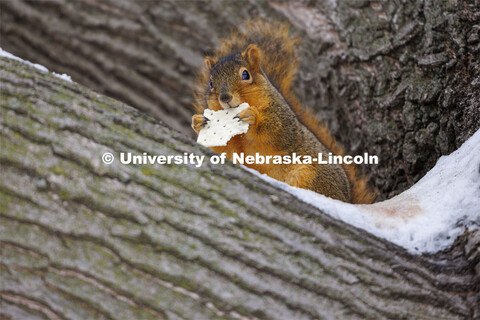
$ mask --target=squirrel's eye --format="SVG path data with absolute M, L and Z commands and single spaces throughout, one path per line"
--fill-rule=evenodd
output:
M 250 78 L 250 76 L 247 70 L 244 70 L 242 74 L 242 80 L 249 80 Z
M 210 89 L 213 89 L 213 83 L 210 79 L 209 84 Z

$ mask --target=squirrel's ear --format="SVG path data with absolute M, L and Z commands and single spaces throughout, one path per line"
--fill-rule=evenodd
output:
M 259 48 L 254 44 L 250 44 L 245 50 L 242 54 L 242 56 L 247 62 L 250 66 L 250 70 L 253 72 L 258 72 L 260 71 L 260 67 L 261 53 Z
M 205 64 L 206 65 L 208 70 L 212 70 L 211 69 L 216 63 L 216 62 L 212 57 L 206 56 L 204 60 Z

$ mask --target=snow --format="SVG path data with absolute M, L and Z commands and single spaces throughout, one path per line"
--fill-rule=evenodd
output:
M 55 72 L 52 72 L 53 75 L 59 78 L 69 82 L 72 82 L 72 80 L 70 76 L 64 73 L 65 74 L 59 74 Z
M 48 69 L 42 65 L 30 62 L 22 59 L 0 48 L 0 57 L 4 57 L 19 61 L 34 67 L 38 69 L 43 72 L 48 72 Z M 52 73 L 53 75 L 59 78 L 69 82 L 73 82 L 70 76 L 66 74 L 60 74 L 53 72 Z
M 244 167 L 272 184 L 292 194 L 301 200 L 314 206 L 335 218 L 362 229 L 396 244 L 415 254 L 438 252 L 451 246 L 456 238 L 466 230 L 478 229 L 480 225 L 480 129 L 466 141 L 458 150 L 447 156 L 441 157 L 436 164 L 425 176 L 409 189 L 391 199 L 369 205 L 357 205 L 346 203 L 323 196 L 312 191 L 293 187 L 264 175 L 260 174 L 255 170 Z

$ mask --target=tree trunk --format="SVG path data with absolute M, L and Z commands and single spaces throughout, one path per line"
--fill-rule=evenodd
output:
M 0 4 L 2 24 L 0 46 L 23 58 L 40 63 L 55 71 L 69 74 L 79 83 L 145 111 L 188 135 L 194 134 L 190 127 L 192 95 L 195 73 L 202 64 L 202 57 L 212 51 L 222 37 L 241 25 L 244 20 L 258 16 L 291 22 L 293 32 L 302 38 L 300 49 L 301 67 L 295 87 L 305 106 L 315 109 L 350 154 L 376 153 L 381 160 L 379 166 L 364 166 L 364 170 L 370 177 L 370 183 L 379 190 L 379 199 L 385 199 L 401 192 L 419 180 L 435 163 L 438 158 L 455 150 L 480 127 L 480 4 L 478 0 L 440 1 L 435 0 L 374 2 L 360 0 L 344 1 L 185 1 L 79 0 L 36 1 L 2 0 Z
M 119 152 L 173 155 L 189 153 L 211 157 L 213 153 L 159 122 L 126 105 L 93 92 L 75 83 L 69 83 L 16 61 L 0 58 L 1 116 L 0 249 L 0 319 L 304 319 L 337 318 L 460 319 L 480 317 L 479 301 L 480 232 L 466 233 L 449 252 L 431 256 L 411 256 L 401 248 L 333 219 L 233 164 L 216 165 L 205 163 L 198 168 L 191 165 L 121 165 L 118 160 Z M 109 165 L 103 164 L 100 157 L 106 152 L 112 152 L 118 159 Z

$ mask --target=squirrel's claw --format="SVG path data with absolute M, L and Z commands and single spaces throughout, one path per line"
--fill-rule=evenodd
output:
M 209 119 L 206 117 L 200 114 L 195 114 L 192 118 L 192 127 L 195 131 L 198 134 L 201 129 L 208 123 Z
M 238 121 L 242 121 L 251 124 L 249 125 L 253 125 L 257 122 L 258 109 L 255 107 L 253 105 L 242 111 L 233 118 L 236 118 L 240 120 Z

